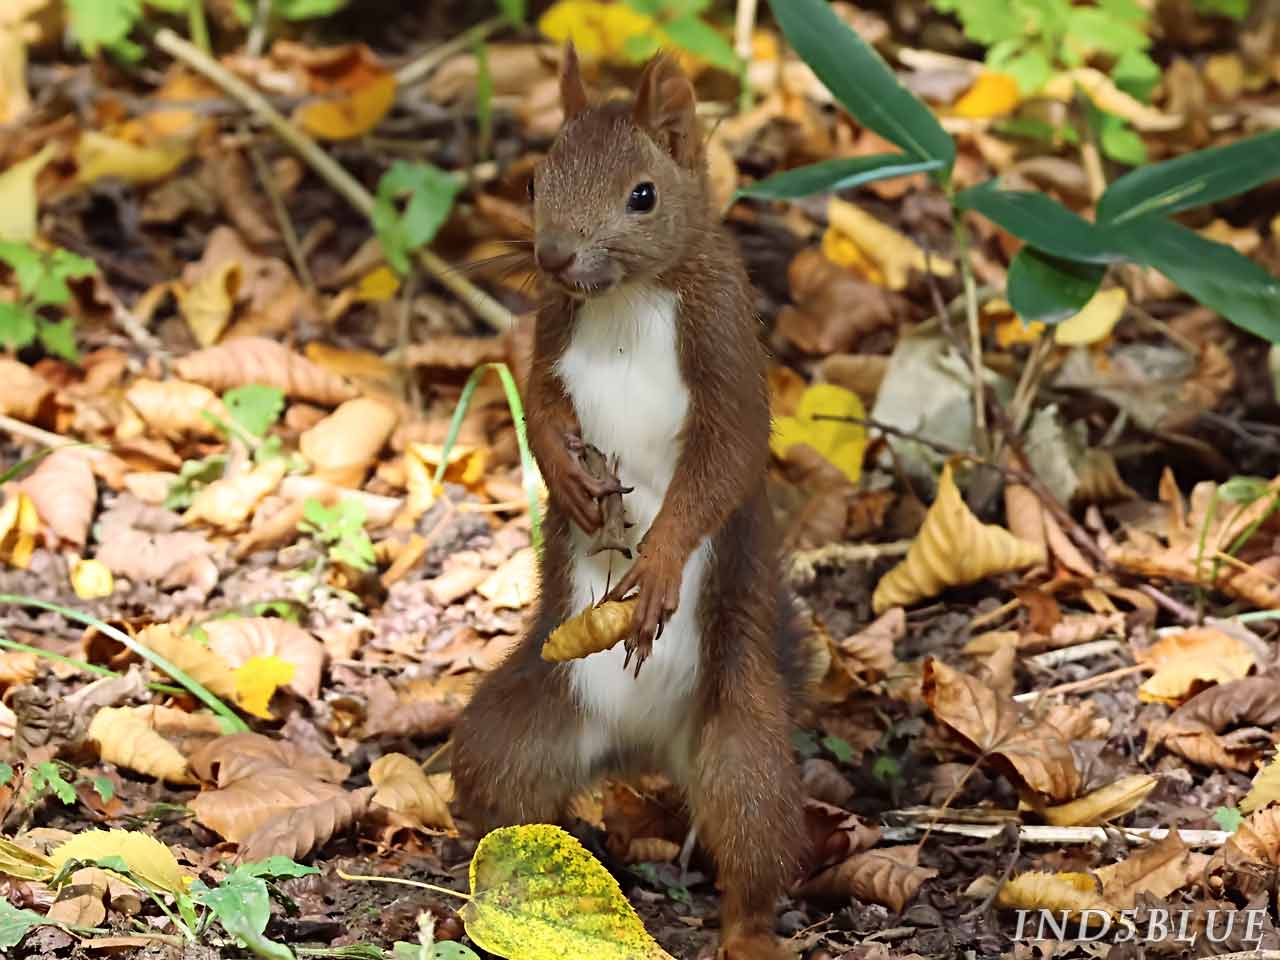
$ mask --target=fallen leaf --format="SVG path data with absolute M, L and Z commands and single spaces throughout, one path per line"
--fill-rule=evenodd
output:
M 803 885 L 801 891 L 803 895 L 845 898 L 851 897 L 884 905 L 896 913 L 901 913 L 925 881 L 938 875 L 937 869 L 918 866 L 919 849 L 914 846 L 900 846 L 857 853 L 840 863 L 823 871 Z
M 35 505 L 30 497 L 23 491 L 9 494 L 0 510 L 0 555 L 9 565 L 27 570 L 34 552 L 36 535 L 39 530 L 40 520 Z
M 865 419 L 866 412 L 858 395 L 834 384 L 814 384 L 805 391 L 795 417 L 777 417 L 774 422 L 769 445 L 778 459 L 786 459 L 789 449 L 798 444 L 807 444 L 842 471 L 851 483 L 857 483 L 861 474 L 863 456 L 866 446 L 866 428 L 863 423 L 851 421 Z
M 320 753 L 300 747 L 292 742 L 274 739 L 255 733 L 241 733 L 221 737 L 198 750 L 190 759 L 191 770 L 204 782 L 222 788 L 242 779 L 250 778 L 260 770 L 284 768 L 291 769 L 308 778 L 341 783 L 350 775 L 350 767 Z
M 333 141 L 349 139 L 367 134 L 386 116 L 395 102 L 397 87 L 395 73 L 384 71 L 361 77 L 360 85 L 343 89 L 338 97 L 319 100 L 302 105 L 294 113 L 292 119 L 307 132 L 320 139 Z
M 1280 808 L 1271 807 L 1250 814 L 1227 841 L 1222 852 L 1228 863 L 1235 863 L 1242 859 L 1272 865 L 1280 865 Z
M 873 609 L 880 614 L 892 606 L 907 606 L 919 600 L 934 597 L 945 588 L 975 582 L 997 573 L 1012 571 L 1045 562 L 1044 546 L 1023 542 L 999 527 L 982 524 L 971 512 L 961 497 L 948 462 L 939 480 L 936 498 L 926 514 L 925 520 L 906 557 L 880 580 L 873 595 Z
M 1176 829 L 1171 829 L 1165 837 L 1138 851 L 1123 861 L 1098 868 L 1094 872 L 1102 882 L 1104 896 L 1110 906 L 1121 910 L 1134 908 L 1140 893 L 1163 898 L 1199 879 L 1204 873 L 1210 859 L 1209 855 L 1196 853 L 1187 847 Z
M 157 624 L 141 630 L 137 638 L 141 644 L 155 651 L 198 681 L 216 695 L 226 699 L 235 699 L 235 686 L 232 668 L 222 657 L 210 650 L 194 637 L 180 634 L 169 624 Z
M 1048 807 L 1042 812 L 1046 822 L 1056 826 L 1091 826 L 1118 819 L 1137 809 L 1159 782 L 1156 777 L 1146 774 L 1135 774 L 1117 780 L 1069 803 Z
M 184 874 L 172 852 L 162 842 L 147 834 L 122 830 L 89 830 L 80 833 L 50 851 L 49 858 L 55 869 L 59 870 L 70 861 L 94 861 L 111 857 L 119 857 L 127 864 L 133 877 L 154 890 L 176 896 L 186 893 L 191 878 Z
M 653 18 L 626 5 L 589 0 L 558 0 L 545 11 L 537 22 L 538 30 L 550 40 L 561 46 L 571 40 L 579 56 L 586 62 L 601 60 L 623 63 L 634 63 L 639 58 L 631 51 L 634 43 L 652 43 L 657 26 Z
M 533 602 L 537 595 L 538 584 L 537 573 L 537 553 L 530 547 L 517 551 L 496 571 L 477 585 L 476 591 L 495 607 L 505 609 L 521 609 Z
M 339 832 L 346 829 L 362 817 L 367 811 L 374 788 L 370 787 L 348 793 L 345 791 L 312 803 L 296 806 L 275 814 L 241 843 L 240 857 L 247 862 L 255 862 L 278 856 L 300 859 L 320 847 Z
M 829 225 L 858 246 L 865 255 L 879 268 L 889 289 L 896 291 L 904 290 L 913 271 L 932 274 L 938 277 L 949 277 L 955 273 L 955 265 L 951 260 L 935 255 L 930 256 L 910 238 L 873 217 L 854 204 L 832 196 L 828 203 L 827 212 Z
M 314 807 L 333 802 L 341 802 L 348 794 L 341 786 L 314 778 L 302 772 L 281 767 L 253 769 L 250 775 L 234 781 L 219 789 L 204 791 L 188 803 L 199 822 L 228 840 L 242 844 L 260 828 L 291 809 L 302 807 Z
M 102 760 L 165 781 L 182 784 L 195 782 L 188 769 L 186 760 L 178 750 L 128 708 L 103 707 L 95 713 L 89 727 L 87 738 L 95 744 Z
M 12 165 L 0 175 L 0 241 L 28 244 L 36 237 L 38 205 L 36 190 L 36 179 L 39 174 L 57 154 L 57 146 L 51 143 L 45 145 L 37 154 Z M 0 39 L 6 34 L 0 29 Z
M 1214 628 L 1194 628 L 1164 637 L 1148 648 L 1134 652 L 1137 662 L 1151 666 L 1156 672 L 1139 687 L 1139 698 L 1147 702 L 1164 702 L 1175 706 L 1205 685 L 1241 679 L 1254 667 L 1254 656 L 1247 646 L 1237 638 Z
M 92 130 L 85 130 L 80 135 L 74 151 L 78 181 L 83 184 L 91 184 L 103 178 L 115 178 L 131 184 L 145 184 L 167 177 L 186 161 L 191 153 L 191 144 L 184 139 L 170 139 L 151 146 L 142 146 Z
M 1100 920 L 1102 915 L 1113 916 L 1115 912 L 1098 891 L 1098 881 L 1088 873 L 1053 873 L 1033 871 L 1017 875 L 1000 887 L 995 903 L 1004 909 L 1044 910 L 1067 913 L 1072 921 L 1078 921 L 1087 910 Z
M 181 440 L 192 437 L 215 437 L 220 434 L 212 416 L 225 423 L 231 421 L 231 416 L 220 397 L 204 385 L 178 380 L 156 381 L 143 378 L 131 383 L 124 397 L 149 426 L 171 440 Z
M 287 471 L 287 461 L 282 457 L 275 457 L 253 467 L 217 480 L 198 490 L 193 497 L 191 505 L 183 516 L 187 524 L 201 521 L 226 530 L 236 530 L 243 526 L 260 501 L 277 488 Z
M 83 448 L 69 446 L 56 449 L 43 459 L 29 477 L 22 482 L 22 487 L 33 503 L 42 522 L 52 534 L 54 543 L 64 542 L 82 550 L 87 540 L 97 500 L 97 485 L 88 456 Z
M 1165 721 L 1153 724 L 1148 732 L 1144 757 L 1148 756 L 1161 744 L 1195 763 L 1243 771 L 1251 770 L 1262 752 L 1257 743 L 1231 741 L 1219 735 L 1231 728 L 1249 724 L 1268 730 L 1280 722 L 1280 689 L 1269 676 L 1257 676 L 1213 685 L 1177 708 Z
M 0 356 L 0 413 L 28 422 L 37 420 L 53 392 L 53 385 L 25 364 L 6 356 Z
M 245 711 L 255 716 L 269 720 L 274 718 L 268 707 L 277 689 L 293 679 L 296 669 L 293 664 L 274 656 L 258 656 L 250 658 L 234 670 L 234 679 L 237 703 Z
M 315 476 L 333 483 L 354 487 L 360 487 L 368 470 L 391 435 L 398 420 L 397 413 L 388 405 L 372 398 L 361 397 L 344 402 L 330 415 L 302 434 L 299 439 L 300 452 L 313 464 Z
M 0 652 L 0 694 L 12 687 L 28 683 L 38 675 L 42 660 L 32 653 L 13 651 Z
M 1081 346 L 1097 343 L 1109 337 L 1116 324 L 1123 315 L 1128 303 L 1125 287 L 1118 286 L 1099 291 L 1076 313 L 1055 326 L 1054 335 L 1055 342 L 1061 346 Z
M 91 927 L 99 926 L 106 919 L 106 903 L 109 875 L 99 867 L 84 867 L 73 872 L 59 891 L 58 896 L 46 915 L 47 919 L 53 922 Z
M 233 668 L 239 668 L 256 659 L 277 658 L 291 664 L 295 671 L 293 677 L 285 682 L 299 697 L 312 700 L 319 696 L 322 675 L 326 660 L 324 646 L 305 629 L 287 620 L 267 617 L 238 617 L 207 622 L 201 626 L 209 640 L 209 649 Z
M 243 276 L 243 267 L 238 261 L 227 260 L 216 269 L 208 272 L 190 288 L 178 287 L 179 307 L 198 344 L 202 347 L 208 347 L 216 343 L 229 324 Z
M 1016 79 L 1006 74 L 984 69 L 972 86 L 953 106 L 952 111 L 955 115 L 968 118 L 987 118 L 1007 115 L 1017 107 L 1020 101 L 1019 88 Z
M 77 559 L 72 565 L 70 572 L 71 585 L 77 597 L 83 600 L 94 600 L 110 596 L 114 591 L 115 585 L 111 570 L 99 559 Z
M 392 753 L 381 756 L 371 764 L 369 771 L 370 782 L 378 789 L 372 798 L 372 802 L 409 818 L 422 827 L 453 832 L 455 826 L 446 801 L 436 791 L 418 763 L 403 754 Z
M 292 397 L 323 404 L 337 404 L 353 398 L 356 392 L 344 379 L 274 341 L 263 337 L 239 337 L 188 355 L 176 361 L 175 369 L 180 377 L 205 385 L 218 392 L 252 383 L 276 387 Z

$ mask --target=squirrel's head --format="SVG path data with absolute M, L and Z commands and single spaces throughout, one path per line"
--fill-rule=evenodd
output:
M 627 282 L 653 278 L 681 260 L 698 226 L 710 215 L 703 144 L 695 113 L 695 94 L 690 81 L 672 58 L 660 54 L 645 66 L 634 100 L 590 105 L 572 43 L 566 48 L 560 81 L 565 124 L 529 183 L 534 206 L 535 254 L 538 270 L 550 281 L 577 298 L 599 295 Z

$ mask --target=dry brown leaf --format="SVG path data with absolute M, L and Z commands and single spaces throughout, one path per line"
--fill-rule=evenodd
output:
M 267 769 L 288 769 L 306 778 L 341 783 L 350 775 L 350 767 L 320 753 L 304 749 L 289 741 L 271 739 L 258 733 L 240 733 L 221 737 L 203 747 L 189 758 L 191 770 L 204 782 L 222 788 Z
M 1069 803 L 1048 807 L 1042 812 L 1046 822 L 1056 826 L 1093 826 L 1117 819 L 1137 809 L 1159 782 L 1156 777 L 1146 774 L 1135 774 L 1120 779 Z
M 110 878 L 108 872 L 96 867 L 84 867 L 73 872 L 59 891 L 57 899 L 50 907 L 46 915 L 48 921 L 81 926 L 96 927 L 103 923 L 106 917 L 106 898 L 108 893 Z
M 1077 920 L 1085 910 L 1099 911 L 1113 917 L 1114 911 L 1098 891 L 1098 881 L 1088 873 L 1053 873 L 1033 871 L 1015 876 L 1001 887 L 996 900 L 997 905 L 1006 909 L 1047 910 L 1069 913 L 1072 920 Z
M 1280 808 L 1271 807 L 1253 813 L 1246 818 L 1225 844 L 1222 852 L 1228 863 L 1234 863 L 1242 860 L 1259 862 L 1275 866 L 1280 864 Z
M 1119 863 L 1098 868 L 1094 872 L 1102 882 L 1104 897 L 1112 907 L 1123 910 L 1134 907 L 1139 894 L 1144 893 L 1161 898 L 1166 897 L 1201 877 L 1211 859 L 1209 855 L 1194 852 L 1185 845 L 1176 829 L 1171 829 L 1164 838 L 1141 850 Z
M 889 357 L 880 355 L 854 354 L 834 354 L 826 357 L 818 367 L 823 381 L 835 384 L 856 393 L 869 411 L 873 407 L 881 384 L 888 370 Z
M 475 591 L 497 608 L 521 609 L 534 601 L 537 595 L 538 580 L 537 575 L 537 556 L 533 547 L 520 549 L 491 575 L 478 584 Z
M 189 287 L 179 284 L 175 290 L 180 309 L 197 343 L 202 347 L 208 347 L 216 343 L 228 326 L 243 281 L 244 268 L 237 260 L 225 260 L 216 268 L 205 273 L 199 280 Z
M 371 799 L 373 803 L 397 812 L 425 828 L 453 832 L 455 826 L 446 800 L 437 793 L 417 762 L 403 754 L 392 753 L 381 756 L 371 764 L 369 772 L 370 781 L 378 789 Z
M 202 792 L 189 803 L 200 823 L 230 841 L 243 844 L 255 831 L 287 810 L 322 804 L 347 796 L 347 792 L 340 786 L 316 779 L 300 771 L 275 767 L 255 769 L 250 776 L 235 781 L 220 789 Z
M 918 846 L 901 846 L 858 853 L 838 864 L 823 871 L 802 886 L 801 895 L 844 898 L 852 897 L 881 904 L 899 914 L 914 897 L 923 883 L 938 874 L 938 870 L 918 866 Z
M 888 674 L 897 663 L 893 645 L 905 636 L 906 628 L 905 610 L 900 607 L 893 607 L 882 614 L 873 622 L 858 632 L 834 644 L 841 666 L 856 680 L 866 681 L 877 679 Z
M 25 364 L 4 355 L 0 360 L 0 413 L 25 421 L 32 421 L 38 419 L 45 404 L 53 392 L 53 385 Z
M 206 622 L 202 627 L 209 639 L 209 649 L 218 655 L 233 669 L 256 657 L 274 656 L 295 666 L 295 674 L 286 686 L 305 699 L 313 699 L 319 696 L 321 679 L 326 660 L 325 647 L 302 627 L 284 619 L 263 617 L 246 617 Z
M 1241 679 L 1254 667 L 1254 656 L 1243 641 L 1220 630 L 1202 626 L 1167 636 L 1148 648 L 1134 652 L 1137 662 L 1153 667 L 1156 672 L 1139 687 L 1139 698 L 1147 702 L 1163 702 L 1176 705 L 1206 685 Z
M 1079 788 L 1079 775 L 1068 743 L 1058 731 L 1024 720 L 1016 703 L 997 694 L 978 680 L 930 657 L 925 661 L 922 687 L 924 699 L 939 720 L 965 740 L 985 758 L 992 760 L 1007 776 L 1012 775 L 1015 782 L 1058 802 L 1073 799 Z
M 156 652 L 187 673 L 215 694 L 224 699 L 234 700 L 235 690 L 233 671 L 223 658 L 210 650 L 194 637 L 180 634 L 169 624 L 157 624 L 140 631 L 137 641 Z
M 87 540 L 97 499 L 97 487 L 89 457 L 83 449 L 75 447 L 63 447 L 46 456 L 21 486 L 34 504 L 41 520 L 52 533 L 56 541 L 68 543 L 79 549 L 83 548 Z
M 817 248 L 809 247 L 799 251 L 787 269 L 793 305 L 784 306 L 778 316 L 776 328 L 778 334 L 806 353 L 825 355 L 851 351 L 862 337 L 880 328 L 895 328 L 911 316 L 911 306 L 899 295 L 858 277 L 832 261 Z M 832 377 L 829 382 L 840 382 Z
M 544 643 L 541 653 L 543 660 L 558 662 L 581 658 L 610 648 L 622 639 L 630 625 L 636 601 L 632 599 L 620 601 L 607 601 L 588 608 L 563 623 L 552 632 Z
M 150 428 L 173 440 L 180 440 L 190 437 L 213 437 L 218 435 L 218 430 L 213 421 L 203 414 L 209 414 L 226 422 L 230 420 L 230 414 L 217 394 L 202 385 L 178 380 L 159 381 L 139 379 L 130 386 L 125 395 L 126 399 Z
M 240 858 L 243 862 L 257 862 L 272 856 L 285 856 L 296 860 L 302 858 L 325 843 L 338 832 L 347 828 L 364 815 L 367 810 L 375 788 L 369 787 L 349 793 L 343 792 L 309 804 L 296 806 L 275 814 L 241 843 Z
M 360 736 L 369 737 L 386 735 L 424 737 L 436 736 L 452 728 L 463 705 L 461 698 L 450 694 L 442 698 L 437 691 L 428 690 L 424 699 L 401 695 L 385 679 L 377 678 L 370 686 L 367 712 L 359 731 Z
M 134 715 L 164 737 L 220 737 L 223 728 L 220 719 L 211 713 L 193 713 L 177 708 L 154 704 L 132 708 Z
M 1239 805 L 1239 809 L 1247 814 L 1267 806 L 1280 800 L 1280 758 L 1274 758 L 1256 776 L 1249 792 Z
M 893 606 L 905 606 L 935 596 L 947 587 L 975 582 L 993 574 L 1010 571 L 1045 562 L 1044 546 L 1021 541 L 1001 528 L 979 522 L 961 498 L 948 463 L 939 480 L 937 495 L 926 515 L 925 520 L 905 559 L 882 578 L 873 594 L 873 608 L 878 614 Z
M 396 426 L 398 415 L 389 405 L 368 397 L 360 397 L 341 404 L 333 413 L 299 436 L 299 451 L 313 464 L 315 477 L 352 488 L 361 486 L 367 473 Z
M 42 661 L 35 654 L 15 651 L 0 652 L 0 694 L 11 687 L 28 683 L 37 676 Z
M 260 501 L 277 488 L 289 467 L 284 457 L 273 457 L 251 468 L 246 464 L 240 472 L 227 475 L 198 490 L 183 517 L 186 523 L 202 521 L 225 530 L 237 530 L 243 526 Z
M 1123 480 L 1114 457 L 1109 451 L 1098 449 L 1089 449 L 1076 467 L 1078 483 L 1072 498 L 1074 502 L 1091 503 L 1106 503 L 1118 500 L 1135 500 L 1139 498 L 1138 493 Z
M 103 761 L 173 783 L 193 783 L 194 779 L 188 769 L 186 760 L 179 751 L 130 709 L 103 707 L 95 713 L 89 727 L 87 738 L 95 744 Z
M 184 379 L 203 384 L 219 392 L 235 387 L 255 383 L 276 387 L 292 397 L 328 405 L 341 403 L 354 398 L 355 390 L 345 380 L 273 340 L 263 337 L 240 337 L 188 355 L 175 363 L 177 374 Z
M 1230 743 L 1218 735 L 1231 727 L 1248 724 L 1269 730 L 1280 722 L 1280 688 L 1272 676 L 1258 676 L 1212 686 L 1193 697 L 1171 714 L 1166 721 L 1151 725 L 1143 755 L 1148 756 L 1161 744 L 1192 761 L 1204 765 L 1244 771 L 1250 770 L 1260 755 L 1259 746 L 1249 743 Z

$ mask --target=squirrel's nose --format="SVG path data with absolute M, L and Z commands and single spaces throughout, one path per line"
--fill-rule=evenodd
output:
M 553 236 L 536 242 L 535 256 L 538 266 L 547 273 L 558 274 L 570 267 L 576 258 L 577 251 L 575 245 L 567 239 Z

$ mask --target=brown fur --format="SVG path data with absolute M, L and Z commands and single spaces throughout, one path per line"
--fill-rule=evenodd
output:
M 539 311 L 528 401 L 530 441 L 550 491 L 540 604 L 530 629 L 510 659 L 483 680 L 454 732 L 454 774 L 464 815 L 483 825 L 560 820 L 572 795 L 609 769 L 582 771 L 575 765 L 577 717 L 564 666 L 542 662 L 538 651 L 549 632 L 569 615 L 570 518 L 589 532 L 600 517 L 564 439 L 577 431 L 577 416 L 554 367 L 569 343 L 575 318 L 573 282 L 590 289 L 627 280 L 650 279 L 680 294 L 677 338 L 680 368 L 691 395 L 679 461 L 660 511 L 641 542 L 640 556 L 627 575 L 642 600 L 668 590 L 673 570 L 677 589 L 684 562 L 705 536 L 713 538 L 715 559 L 698 607 L 703 639 L 700 680 L 693 699 L 698 732 L 686 796 L 701 840 L 715 857 L 723 890 L 721 955 L 734 960 L 773 960 L 784 955 L 772 935 L 776 903 L 798 866 L 804 841 L 800 791 L 790 743 L 791 720 L 802 683 L 797 642 L 781 581 L 777 545 L 765 491 L 769 427 L 766 358 L 741 259 L 711 206 L 701 141 L 695 125 L 692 87 L 670 60 L 659 59 L 646 70 L 635 102 L 590 107 L 570 52 L 561 83 L 568 121 L 537 175 L 537 243 L 552 237 L 573 245 L 581 273 L 569 283 L 550 283 Z M 621 211 L 635 182 L 655 182 L 659 203 L 652 215 L 629 217 Z M 639 612 L 633 626 L 641 634 L 651 626 Z M 670 611 L 656 601 L 654 617 Z

